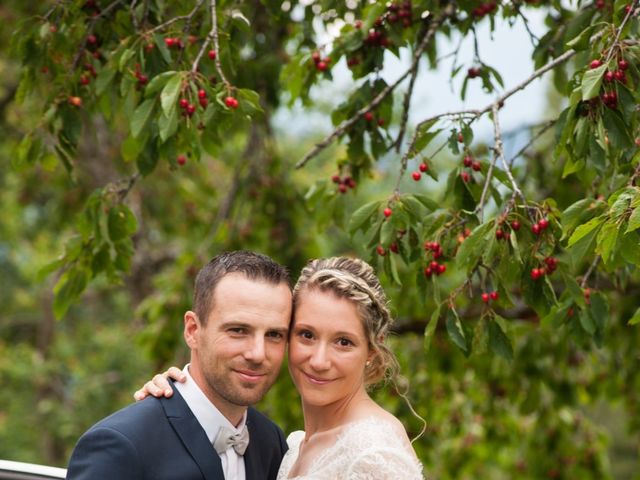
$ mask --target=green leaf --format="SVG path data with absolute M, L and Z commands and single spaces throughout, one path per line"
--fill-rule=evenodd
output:
M 145 89 L 145 97 L 149 97 L 159 92 L 166 84 L 170 78 L 174 76 L 178 72 L 172 71 L 166 71 L 156 76 L 150 81 Z
M 638 308 L 634 314 L 629 320 L 627 323 L 629 325 L 636 325 L 640 323 L 640 308 Z
M 492 319 L 488 321 L 489 348 L 496 354 L 510 361 L 513 359 L 513 348 L 511 342 L 497 321 Z
M 153 112 L 155 104 L 155 99 L 151 98 L 146 100 L 136 108 L 131 119 L 130 126 L 131 130 L 131 134 L 133 138 L 137 138 L 143 130 L 147 124 Z
M 629 233 L 639 228 L 640 228 L 640 207 L 636 207 L 632 212 L 628 220 L 628 226 L 626 232 L 627 233 Z
M 159 117 L 158 124 L 161 142 L 163 143 L 177 131 L 178 123 L 178 115 L 177 110 L 175 107 L 168 118 L 163 114 Z
M 581 88 L 582 96 L 582 100 L 585 101 L 598 96 L 602 82 L 602 78 L 608 66 L 604 64 L 595 69 L 588 69 L 584 74 L 582 78 Z
M 592 336 L 596 333 L 596 326 L 594 321 L 587 309 L 580 310 L 579 316 L 580 324 L 587 333 Z
M 640 236 L 635 232 L 630 232 L 632 233 L 625 234 L 621 237 L 619 245 L 619 253 L 625 261 L 637 266 L 640 267 Z
M 602 117 L 607 134 L 612 146 L 617 149 L 629 148 L 633 142 L 627 126 L 624 120 L 619 113 L 608 108 L 605 108 Z
M 440 314 L 441 309 L 441 305 L 438 305 L 436 309 L 433 312 L 427 325 L 425 329 L 424 336 L 424 345 L 425 353 L 429 351 L 432 339 L 437 327 L 438 321 Z
M 484 251 L 486 245 L 487 235 L 492 229 L 494 225 L 494 222 L 490 221 L 476 227 L 472 232 L 470 236 L 465 239 L 460 246 L 456 258 L 456 262 L 459 268 L 472 268 L 476 263 Z
M 123 53 L 120 58 L 118 67 L 118 69 L 121 73 L 125 68 L 130 59 L 135 55 L 135 50 L 133 49 L 128 49 L 123 52 Z
M 137 222 L 135 217 L 131 211 L 127 206 L 121 204 L 110 209 L 108 216 L 108 225 L 109 237 L 113 242 L 117 242 L 132 235 L 137 230 Z
M 426 195 L 417 193 L 412 195 L 414 197 L 424 205 L 428 210 L 433 212 L 434 211 L 439 209 L 440 208 L 440 204 Z
M 62 275 L 54 288 L 55 297 L 53 304 L 54 315 L 58 319 L 62 318 L 72 303 L 77 300 L 86 287 L 89 279 L 89 274 L 85 269 L 76 265 Z
M 604 221 L 601 215 L 592 219 L 586 223 L 577 227 L 574 232 L 571 236 L 569 240 L 568 245 L 570 247 L 572 246 L 581 239 L 590 233 L 595 229 L 599 229 L 602 225 Z
M 378 211 L 382 201 L 374 201 L 366 204 L 357 209 L 352 215 L 349 221 L 348 230 L 349 234 L 352 235 L 358 230 L 362 228 L 367 222 L 373 216 L 378 214 Z
M 462 327 L 460 319 L 457 315 L 454 310 L 450 309 L 448 312 L 446 322 L 446 328 L 449 336 L 453 343 L 457 346 L 467 355 L 469 351 L 468 349 L 467 342 L 464 331 Z
M 182 82 L 182 76 L 180 73 L 176 73 L 168 80 L 161 93 L 161 103 L 164 114 L 167 118 L 170 118 L 172 113 L 176 108 L 176 103 L 180 94 Z
M 101 96 L 109 86 L 117 73 L 115 69 L 105 66 L 100 72 L 96 78 L 95 85 L 96 95 Z
M 597 242 L 596 253 L 600 254 L 604 263 L 607 264 L 611 258 L 613 249 L 617 242 L 619 230 L 616 224 L 612 222 L 607 222 L 600 230 L 597 237 Z
M 585 211 L 590 204 L 593 200 L 589 198 L 585 198 L 576 202 L 570 206 L 562 213 L 560 221 L 565 231 L 572 231 L 580 220 Z
M 586 28 L 575 37 L 566 43 L 568 47 L 577 51 L 583 50 L 589 47 L 590 43 L 590 39 L 597 25 L 591 25 Z

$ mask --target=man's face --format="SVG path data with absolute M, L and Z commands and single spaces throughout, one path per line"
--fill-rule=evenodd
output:
M 223 277 L 214 290 L 212 308 L 204 327 L 194 312 L 186 312 L 185 317 L 185 338 L 192 351 L 190 373 L 207 396 L 222 413 L 230 419 L 243 412 L 245 407 L 256 403 L 262 398 L 276 380 L 284 357 L 291 312 L 292 297 L 289 287 L 284 283 L 276 285 L 260 280 L 252 280 L 239 273 L 231 273 Z

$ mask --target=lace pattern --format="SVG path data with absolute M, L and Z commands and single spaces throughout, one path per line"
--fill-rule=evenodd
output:
M 306 475 L 293 477 L 289 480 L 388 480 L 403 478 L 403 480 L 423 480 L 422 467 L 418 460 L 407 450 L 402 440 L 395 431 L 392 424 L 374 417 L 348 424 L 339 435 L 334 445 L 324 450 L 312 463 Z M 304 438 L 304 431 L 295 431 L 288 436 L 289 449 L 282 462 L 277 480 L 286 480 L 297 458 L 300 445 Z

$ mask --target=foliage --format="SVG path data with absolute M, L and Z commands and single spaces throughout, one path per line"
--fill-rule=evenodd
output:
M 0 264 L 10 285 L 3 308 L 11 320 L 0 348 L 16 358 L 28 358 L 28 344 L 53 372 L 82 353 L 85 328 L 105 329 L 93 349 L 102 350 L 116 330 L 138 339 L 159 367 L 174 357 L 179 345 L 178 321 L 189 304 L 189 286 L 198 267 L 218 250 L 252 247 L 270 254 L 296 271 L 312 256 L 352 252 L 376 263 L 399 314 L 396 348 L 410 377 L 411 397 L 431 427 L 417 448 L 428 469 L 441 478 L 598 478 L 609 475 L 602 434 L 579 409 L 601 397 L 624 399 L 636 436 L 640 422 L 634 361 L 638 346 L 640 239 L 640 169 L 638 0 L 561 1 L 557 0 L 346 2 L 68 0 L 42 3 L 34 16 L 22 2 L 8 3 L 2 13 L 18 20 L 4 68 L 20 81 L 7 87 L 2 120 L 11 134 L 1 145 L 13 168 L 1 173 L 3 207 L 14 214 L 0 220 Z M 477 26 L 488 21 L 490 27 L 524 25 L 534 44 L 531 73 L 515 85 L 506 85 L 501 73 L 486 62 L 477 46 L 471 65 L 454 56 L 451 77 L 462 80 L 458 94 L 466 99 L 474 81 L 495 97 L 488 106 L 408 121 L 421 68 L 442 68 L 444 39 L 477 38 Z M 347 69 L 353 80 L 343 102 L 330 107 L 331 132 L 304 154 L 305 145 L 285 143 L 274 134 L 274 112 L 302 105 L 311 110 L 321 103 L 314 92 L 332 82 L 334 73 Z M 500 108 L 549 71 L 562 108 L 531 129 L 529 142 L 511 159 L 506 158 Z M 300 427 L 292 386 L 284 379 L 265 401 L 264 407 L 287 428 Z M 48 461 L 63 462 L 74 437 L 92 421 L 82 418 L 67 428 Z M 88 365 L 70 367 L 70 379 L 55 375 L 45 384 L 61 382 L 81 404 L 91 399 L 71 389 L 87 375 Z M 392 390 L 378 392 L 380 400 L 414 429 L 412 417 Z M 410 59 L 394 81 L 383 80 L 384 66 L 408 51 Z M 130 359 L 116 349 L 97 363 L 121 372 Z M 539 39 L 528 30 L 528 15 L 544 14 L 547 30 Z M 494 124 L 493 140 L 475 138 L 473 128 L 484 118 Z M 22 310 L 47 319 L 22 328 L 16 313 Z M 134 375 L 118 382 L 121 392 L 134 382 Z M 127 311 L 136 308 L 135 321 L 128 325 Z M 94 314 L 82 308 L 85 301 L 98 308 Z

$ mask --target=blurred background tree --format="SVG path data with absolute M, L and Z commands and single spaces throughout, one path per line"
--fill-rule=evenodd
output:
M 200 266 L 219 251 L 242 248 L 263 251 L 298 272 L 308 258 L 339 254 L 360 255 L 377 267 L 399 320 L 392 341 L 403 367 L 409 398 L 429 427 L 415 445 L 430 478 L 638 478 L 640 435 L 638 360 L 640 209 L 638 136 L 638 1 L 416 1 L 408 2 L 65 0 L 32 4 L 9 0 L 0 7 L 0 33 L 8 42 L 0 45 L 0 121 L 5 134 L 1 139 L 0 216 L 0 372 L 6 384 L 0 393 L 0 457 L 64 466 L 77 438 L 89 425 L 130 401 L 133 390 L 155 371 L 186 360 L 181 334 L 182 315 L 190 305 L 191 285 Z M 501 29 L 518 30 L 531 44 L 530 70 L 517 72 L 511 84 L 503 68 L 489 65 L 490 52 L 507 48 L 482 38 L 482 28 L 491 36 Z M 302 427 L 302 417 L 296 393 L 285 372 L 260 407 L 288 431 Z M 426 91 L 438 95 L 448 88 L 425 79 L 428 70 L 444 71 L 454 93 L 466 102 L 459 110 L 427 111 L 421 99 Z M 374 395 L 416 435 L 421 426 L 394 389 L 382 387 Z M 542 104 L 544 114 L 523 125 L 504 120 L 521 89 L 527 104 Z M 543 75 L 554 80 L 542 97 L 532 92 Z M 471 42 L 470 59 L 458 48 L 464 41 Z M 531 30 L 537 17 L 541 32 Z

